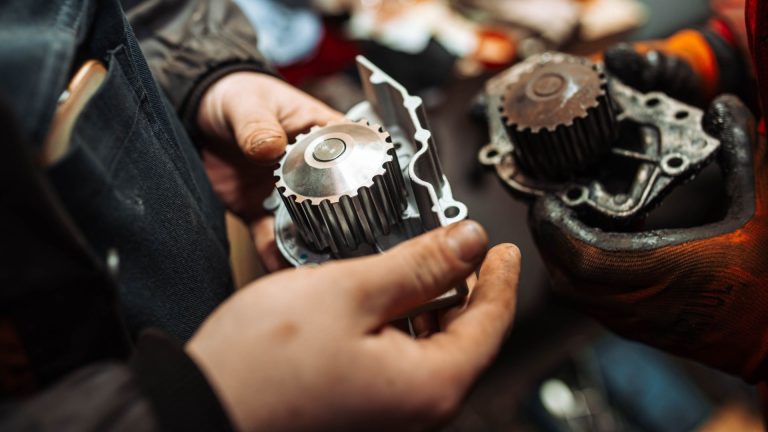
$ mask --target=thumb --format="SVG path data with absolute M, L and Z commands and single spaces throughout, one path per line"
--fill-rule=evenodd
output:
M 267 163 L 275 161 L 284 153 L 288 140 L 312 126 L 324 124 L 331 120 L 343 118 L 342 114 L 335 111 L 316 99 L 280 80 L 269 75 L 249 72 L 236 72 L 225 77 L 208 92 L 211 96 L 205 100 L 211 102 L 203 104 L 201 124 L 211 123 L 213 129 L 225 124 L 246 157 L 256 162 Z
M 361 312 L 368 326 L 376 327 L 394 317 L 437 297 L 456 285 L 463 282 L 481 261 L 486 251 L 488 239 L 484 230 L 477 222 L 465 221 L 430 232 L 402 244 L 378 256 L 359 259 L 337 264 L 345 266 L 343 274 L 347 275 L 344 289 L 351 291 L 348 297 L 356 301 L 355 307 Z
M 276 160 L 284 153 L 287 142 L 287 135 L 275 113 L 256 104 L 250 103 L 243 103 L 244 98 L 227 104 L 227 117 L 230 123 L 230 128 L 234 133 L 236 141 L 246 156 L 256 162 L 271 162 Z

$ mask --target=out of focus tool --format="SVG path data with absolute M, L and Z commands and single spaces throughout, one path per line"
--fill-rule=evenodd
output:
M 47 137 L 40 154 L 40 163 L 44 166 L 50 166 L 65 156 L 70 146 L 70 138 L 78 118 L 85 107 L 101 86 L 107 74 L 107 70 L 103 64 L 96 60 L 89 60 L 78 70 L 61 96 Z

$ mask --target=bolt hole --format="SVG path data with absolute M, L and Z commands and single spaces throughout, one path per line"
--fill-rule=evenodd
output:
M 646 106 L 651 108 L 655 107 L 659 105 L 661 101 L 657 98 L 652 98 L 646 101 Z
M 455 206 L 450 206 L 452 207 L 449 207 L 444 210 L 444 214 L 447 218 L 451 218 L 451 219 L 456 217 L 460 215 L 460 210 L 459 208 Z
M 675 118 L 679 120 L 681 120 L 685 119 L 689 116 L 689 112 L 685 111 L 679 111 L 675 114 Z
M 666 164 L 669 168 L 676 169 L 680 168 L 684 163 L 684 161 L 681 157 L 677 156 L 676 156 L 669 158 L 666 162 Z
M 578 187 L 574 187 L 574 188 L 569 189 L 566 194 L 566 197 L 571 201 L 575 201 L 579 200 L 583 197 L 584 193 L 583 189 Z
M 486 157 L 489 159 L 495 159 L 499 154 L 499 152 L 497 150 L 493 149 L 491 150 L 490 150 L 486 153 Z

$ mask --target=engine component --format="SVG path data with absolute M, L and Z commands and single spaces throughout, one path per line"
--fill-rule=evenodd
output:
M 706 134 L 701 125 L 702 111 L 657 92 L 643 94 L 604 74 L 600 66 L 567 54 L 550 52 L 534 56 L 492 78 L 486 85 L 484 94 L 491 142 L 480 150 L 479 159 L 482 164 L 494 167 L 499 178 L 514 191 L 530 196 L 556 194 L 568 206 L 611 219 L 624 220 L 643 214 L 678 182 L 689 179 L 710 162 L 720 146 L 720 141 Z
M 294 266 L 313 265 L 336 259 L 379 253 L 426 231 L 463 220 L 467 217 L 467 206 L 453 198 L 450 185 L 442 171 L 434 140 L 426 125 L 426 117 L 421 99 L 408 94 L 405 88 L 363 57 L 358 57 L 358 69 L 367 99 L 352 108 L 346 115 L 348 120 L 314 128 L 291 143 L 275 172 L 277 180 L 276 190 L 264 206 L 275 214 L 275 234 L 277 246 L 283 256 Z M 466 284 L 462 284 L 420 308 L 410 312 L 409 316 L 458 304 L 468 294 Z
M 567 178 L 575 172 L 586 168 L 608 152 L 617 133 L 614 108 L 608 89 L 607 78 L 598 65 L 577 57 L 563 56 L 557 58 L 532 64 L 527 71 L 510 83 L 501 98 L 501 115 L 511 140 L 516 144 L 513 151 L 516 160 L 524 170 L 549 178 Z
M 380 126 L 371 126 L 364 120 L 357 122 L 341 122 L 313 128 L 308 134 L 298 136 L 295 142 L 287 147 L 286 154 L 275 173 L 277 189 L 303 240 L 318 251 L 329 248 L 337 255 L 343 251 L 354 251 L 361 243 L 374 243 L 377 236 L 389 235 L 393 227 L 400 223 L 402 213 L 406 207 L 406 191 L 404 181 L 391 139 Z

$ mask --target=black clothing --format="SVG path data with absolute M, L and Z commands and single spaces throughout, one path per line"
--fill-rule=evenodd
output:
M 0 331 L 0 393 L 5 404 L 0 409 L 0 429 L 149 430 L 158 427 L 189 430 L 172 412 L 186 411 L 196 427 L 229 428 L 220 404 L 199 371 L 178 346 L 157 333 L 140 343 L 132 367 L 124 366 L 137 334 L 148 327 L 158 327 L 179 341 L 186 341 L 210 312 L 233 291 L 222 207 L 212 190 L 197 153 L 178 113 L 191 119 L 203 92 L 215 79 L 232 70 L 266 70 L 249 23 L 231 1 L 132 1 L 130 15 L 137 21 L 137 40 L 117 0 L 14 0 L 0 3 L 0 125 L 3 131 L 4 156 L 0 160 Z M 60 161 L 43 170 L 35 158 L 47 134 L 59 99 L 73 73 L 88 59 L 100 59 L 108 68 L 107 78 L 82 112 L 73 130 L 69 151 Z M 162 90 L 158 87 L 143 54 L 142 47 Z M 167 389 L 177 389 L 171 399 Z M 17 396 L 37 394 L 26 400 Z

